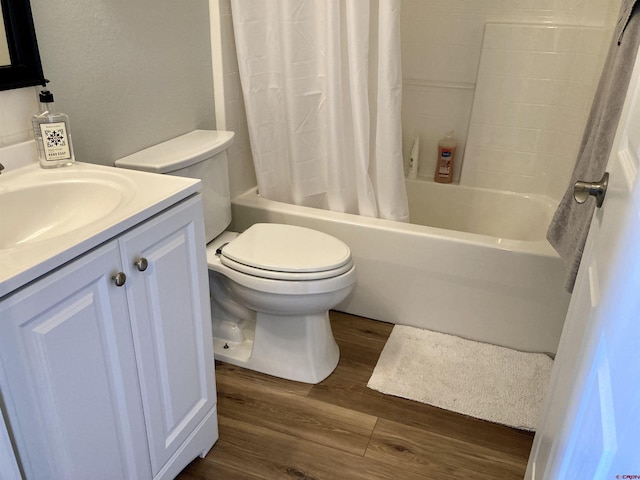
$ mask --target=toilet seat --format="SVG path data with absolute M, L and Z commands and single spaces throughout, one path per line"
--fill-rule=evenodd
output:
M 236 271 L 257 277 L 278 280 L 301 281 L 325 279 L 340 275 L 350 270 L 353 265 L 350 251 L 347 245 L 332 236 L 307 228 L 290 225 L 262 223 L 253 225 L 221 249 L 220 260 L 222 264 Z
M 340 275 L 350 270 L 354 266 L 351 261 L 338 269 L 332 270 L 326 270 L 315 272 L 309 272 L 297 273 L 266 270 L 242 264 L 221 256 L 221 263 L 229 268 L 238 272 L 261 278 L 277 280 L 300 281 L 322 280 Z

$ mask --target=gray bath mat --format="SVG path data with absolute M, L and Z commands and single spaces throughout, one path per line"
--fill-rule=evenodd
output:
M 395 325 L 368 383 L 368 387 L 383 393 L 410 399 L 474 417 L 527 430 L 535 430 L 541 413 L 544 395 L 549 381 L 553 360 L 543 354 L 526 353 L 407 326 Z

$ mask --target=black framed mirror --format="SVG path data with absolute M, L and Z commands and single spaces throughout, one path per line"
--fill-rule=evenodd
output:
M 43 75 L 29 0 L 0 0 L 4 27 L 7 41 L 6 49 L 4 56 L 2 52 L 4 45 L 0 46 L 0 58 L 8 59 L 11 63 L 0 65 L 0 90 L 5 90 L 38 85 L 46 85 L 46 80 Z

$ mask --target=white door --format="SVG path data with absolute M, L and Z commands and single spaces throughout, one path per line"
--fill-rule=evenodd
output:
M 639 63 L 637 59 L 608 165 L 610 180 L 603 207 L 595 213 L 560 343 L 543 417 L 536 435 L 526 475 L 526 479 L 597 479 L 640 478 L 640 316 L 640 182 L 637 177 L 640 164 L 640 81 Z M 591 182 L 600 179 L 580 179 Z
M 22 480 L 17 461 L 5 422 L 2 415 L 0 415 L 0 470 L 3 480 Z

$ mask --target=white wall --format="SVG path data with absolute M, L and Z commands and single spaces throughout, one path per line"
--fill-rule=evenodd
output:
M 5 91 L 0 91 L 0 147 L 22 142 L 33 138 L 31 123 L 31 116 L 38 112 L 38 107 L 36 89 L 32 87 Z
M 216 121 L 219 129 L 229 130 L 235 132 L 234 142 L 228 153 L 229 163 L 230 188 L 232 197 L 242 193 L 257 185 L 250 144 L 245 110 L 240 81 L 231 12 L 230 0 L 211 0 L 211 37 L 214 62 L 214 76 L 216 95 Z
M 215 128 L 208 0 L 191 0 L 187 2 L 175 2 L 168 0 L 87 0 L 80 2 L 73 0 L 31 0 L 34 19 L 45 76 L 52 82 L 48 86 L 54 93 L 58 109 L 69 114 L 77 160 L 111 165 L 115 159 L 197 128 Z M 30 116 L 37 112 L 36 87 L 0 92 L 0 144 L 14 143 L 31 138 Z
M 502 22 L 509 23 L 589 25 L 609 28 L 614 24 L 621 0 L 485 0 L 481 1 L 463 0 L 402 0 L 402 45 L 404 86 L 403 91 L 403 144 L 406 160 L 416 134 L 421 137 L 420 175 L 429 178 L 433 176 L 437 154 L 437 140 L 450 130 L 455 130 L 459 141 L 455 179 L 459 179 L 476 84 L 477 73 L 481 55 L 485 23 L 490 22 Z M 534 170 L 544 169 L 545 164 L 532 166 Z M 592 74 L 597 79 L 599 72 Z M 563 166 L 562 172 L 569 170 Z

